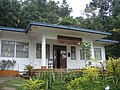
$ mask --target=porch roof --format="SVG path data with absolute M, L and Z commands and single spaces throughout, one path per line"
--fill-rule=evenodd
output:
M 17 28 L 5 27 L 0 27 L 0 30 L 8 31 L 19 32 L 25 33 L 27 31 L 25 29 Z
M 83 28 L 78 28 L 70 26 L 67 26 L 55 24 L 51 24 L 40 22 L 30 22 L 26 29 L 26 34 L 28 32 L 32 25 L 35 26 L 39 26 L 46 27 L 55 28 L 69 30 L 78 31 L 82 32 L 91 33 L 105 35 L 111 35 L 111 33 L 99 31 L 89 29 Z

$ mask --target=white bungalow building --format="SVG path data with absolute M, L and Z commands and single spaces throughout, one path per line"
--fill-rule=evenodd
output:
M 58 68 L 56 69 L 62 68 L 73 69 L 77 69 L 85 67 L 86 63 L 86 57 L 81 46 L 81 43 L 84 42 L 89 42 L 91 45 L 91 51 L 92 59 L 99 60 L 101 60 L 103 63 L 105 59 L 105 50 L 104 46 L 109 43 L 118 43 L 117 41 L 107 40 L 101 39 L 106 37 L 109 35 L 111 35 L 111 33 L 104 32 L 86 29 L 66 26 L 53 24 L 49 24 L 37 22 L 31 22 L 26 29 L 12 28 L 4 27 L 0 27 L 0 60 L 10 60 L 14 59 L 16 62 L 14 69 L 19 71 L 24 70 L 24 65 L 29 64 L 31 64 L 35 66 L 35 68 L 39 69 L 40 68 Z

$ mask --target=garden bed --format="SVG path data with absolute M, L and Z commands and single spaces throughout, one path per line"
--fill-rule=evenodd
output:
M 0 76 L 18 76 L 19 75 L 19 71 L 15 70 L 0 70 Z

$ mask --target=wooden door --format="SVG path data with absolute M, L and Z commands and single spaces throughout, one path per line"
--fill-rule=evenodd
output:
M 53 64 L 53 68 L 58 68 L 56 69 L 63 68 L 67 68 L 67 57 L 66 46 L 60 46 L 54 45 L 53 48 L 53 60 L 54 58 L 53 62 L 54 60 Z
M 60 52 L 60 68 L 67 68 L 67 60 L 66 49 L 61 49 Z

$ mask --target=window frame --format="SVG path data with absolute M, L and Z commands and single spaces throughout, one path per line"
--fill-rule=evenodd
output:
M 80 48 L 80 60 L 87 60 L 87 58 L 84 48 Z
M 26 42 L 16 41 L 16 46 L 15 44 L 16 48 L 15 50 L 16 52 L 15 51 L 16 58 L 29 58 L 29 55 L 30 51 L 29 53 L 30 49 L 29 51 L 30 46 L 29 42 Z M 26 57 L 17 57 L 17 43 L 24 43 L 28 44 L 28 51 L 27 52 L 28 56 Z
M 94 56 L 95 60 L 103 60 L 102 59 L 102 48 L 98 47 L 94 47 Z M 99 56 L 100 54 L 99 58 L 100 56 L 100 59 L 98 59 L 98 56 L 96 59 L 96 55 L 99 55 L 97 54 L 95 53 L 95 49 L 99 49 L 100 51 Z M 98 52 L 97 51 L 97 53 L 98 53 Z
M 42 44 L 40 43 L 36 43 L 36 49 L 35 47 L 36 52 L 35 50 L 36 54 L 36 59 L 41 59 L 42 57 L 42 51 L 41 49 L 41 52 L 41 53 L 37 52 L 37 45 L 41 46 L 38 48 L 43 49 L 42 48 Z M 39 53 L 39 54 L 41 55 L 37 57 L 37 55 Z
M 31 57 L 30 56 L 30 42 L 22 41 L 15 40 L 5 39 L 1 39 L 0 42 L 1 43 L 0 46 L 0 57 L 3 57 L 2 54 L 2 41 L 11 41 L 15 42 L 14 47 L 14 57 L 4 57 L 5 58 L 22 58 L 20 57 L 16 57 L 16 48 L 17 50 L 16 46 L 16 42 L 24 42 L 29 44 L 28 53 L 28 57 L 27 58 Z
M 76 58 L 76 47 L 75 46 L 71 46 L 71 60 L 76 60 L 77 56 Z M 74 54 L 72 54 L 72 48 L 74 48 L 74 53 L 73 51 Z M 72 56 L 74 55 L 74 57 Z
M 1 48 L 0 52 L 1 50 L 0 55 L 1 57 L 12 58 L 16 57 L 15 56 L 15 48 L 16 42 L 12 40 L 1 40 Z M 2 41 L 14 42 L 14 47 L 13 56 L 2 56 Z
M 36 50 L 35 48 L 36 52 L 36 59 L 42 59 L 42 44 L 40 43 L 36 43 Z M 50 57 L 50 48 L 50 44 L 46 44 L 46 60 L 47 59 L 51 58 Z M 40 51 L 41 49 L 40 57 L 37 57 L 37 44 L 39 44 L 41 48 Z M 48 52 L 49 54 L 47 55 Z M 49 51 L 47 51 L 48 49 Z

